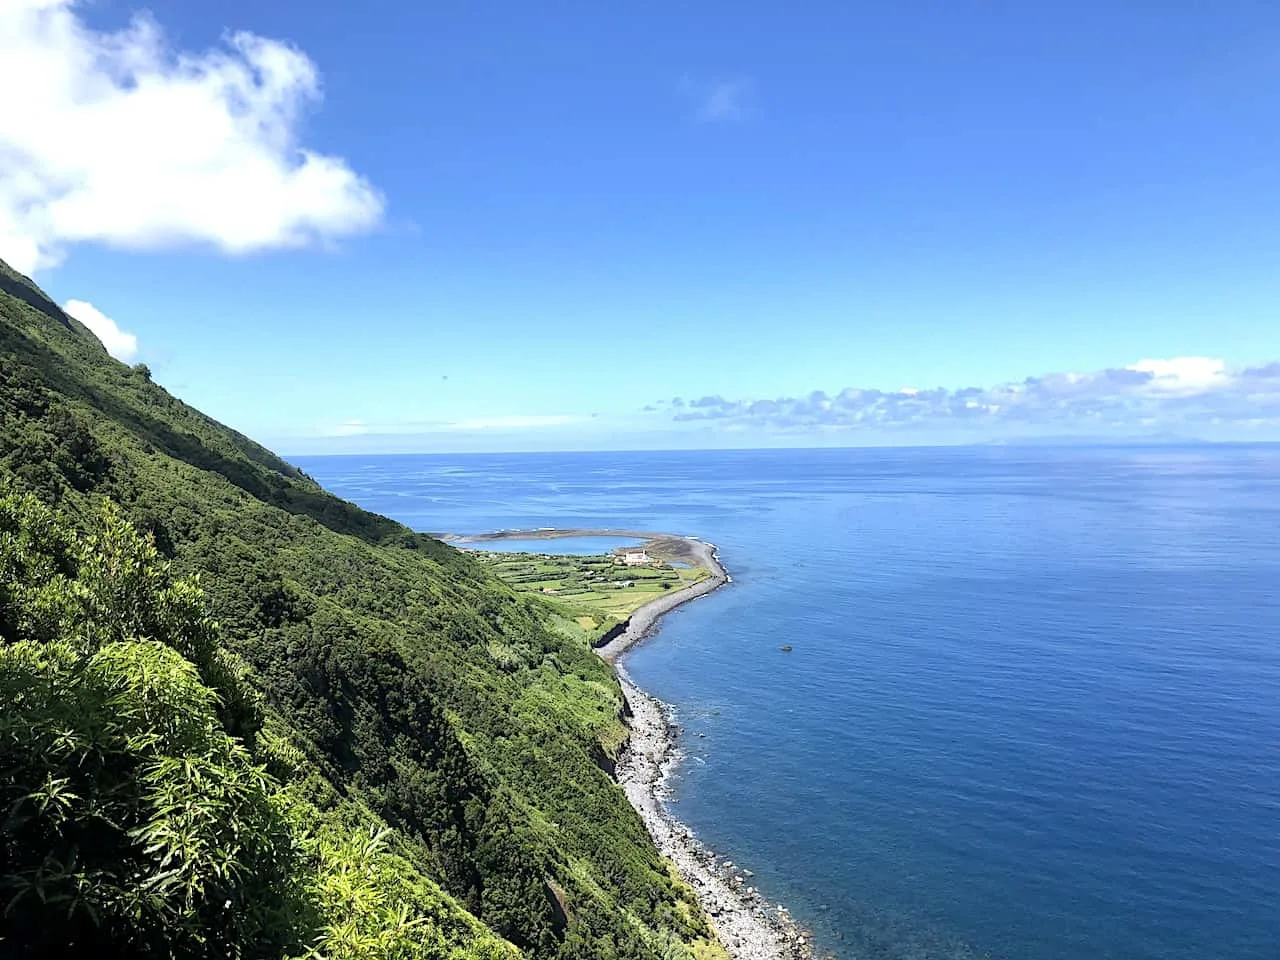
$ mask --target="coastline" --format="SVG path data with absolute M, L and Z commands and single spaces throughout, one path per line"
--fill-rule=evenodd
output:
M 677 742 L 681 731 L 671 707 L 638 688 L 618 659 L 649 635 L 661 616 L 732 581 L 720 561 L 714 544 L 684 538 L 689 550 L 710 571 L 710 577 L 675 594 L 660 598 L 633 612 L 624 631 L 596 652 L 614 666 L 629 709 L 630 736 L 616 765 L 615 778 L 642 819 L 660 853 L 667 857 L 694 891 L 731 960 L 813 960 L 811 937 L 792 920 L 784 905 L 769 903 L 751 882 L 752 872 L 719 857 L 696 837 L 692 830 L 672 815 L 666 804 L 671 792 L 667 782 L 683 758 Z
M 668 811 L 667 800 L 672 794 L 668 782 L 684 757 L 678 742 L 681 731 L 671 707 L 637 687 L 619 659 L 650 635 L 662 615 L 733 582 L 720 560 L 715 545 L 695 538 L 657 533 L 603 529 L 507 530 L 478 535 L 436 534 L 452 544 L 590 536 L 619 537 L 641 540 L 656 554 L 698 563 L 708 569 L 708 578 L 673 593 L 661 596 L 632 612 L 615 636 L 595 648 L 597 654 L 614 668 L 625 698 L 629 734 L 615 765 L 614 778 L 642 820 L 660 853 L 674 864 L 680 875 L 692 888 L 730 960 L 815 960 L 811 936 L 792 919 L 784 904 L 771 903 L 754 887 L 751 871 L 720 857 Z
M 615 664 L 620 657 L 632 647 L 647 637 L 660 617 L 681 605 L 708 594 L 732 581 L 720 562 L 714 545 L 700 540 L 682 538 L 689 556 L 706 567 L 710 575 L 706 579 L 668 595 L 659 597 L 634 611 L 629 617 L 622 632 L 604 644 L 596 647 L 596 652 L 608 662 Z
M 667 782 L 683 757 L 676 744 L 680 730 L 669 707 L 635 686 L 623 667 L 615 668 L 631 711 L 629 739 L 616 766 L 615 778 L 642 819 L 660 853 L 671 861 L 694 891 L 717 936 L 732 960 L 814 960 L 810 936 L 796 924 L 783 905 L 769 903 L 751 882 L 751 872 L 720 858 L 669 812 L 665 801 L 671 795 Z

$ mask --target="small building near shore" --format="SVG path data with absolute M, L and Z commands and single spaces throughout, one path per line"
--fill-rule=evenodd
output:
M 653 562 L 651 557 L 643 550 L 628 550 L 621 555 L 621 562 L 628 566 L 647 565 Z

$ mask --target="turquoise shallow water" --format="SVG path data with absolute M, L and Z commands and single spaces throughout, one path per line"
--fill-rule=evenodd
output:
M 839 958 L 999 957 L 1272 960 L 1280 955 L 1280 496 L 1280 448 L 875 450 L 298 459 L 304 469 L 343 495 L 423 529 L 466 532 L 546 526 L 648 529 L 700 535 L 717 543 L 736 583 L 667 617 L 658 636 L 630 655 L 629 668 L 641 684 L 675 705 L 690 733 L 675 810 L 715 847 L 756 872 L 762 888 L 814 926 L 824 947 Z

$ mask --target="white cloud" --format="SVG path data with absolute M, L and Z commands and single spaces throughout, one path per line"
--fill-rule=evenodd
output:
M 686 76 L 681 83 L 681 88 L 694 102 L 695 115 L 698 120 L 709 123 L 739 120 L 744 118 L 748 111 L 747 102 L 752 86 L 748 78 L 722 78 L 709 81 L 698 81 Z
M 1280 362 L 1250 367 L 1230 367 L 1222 358 L 1176 357 L 1164 359 L 1144 359 L 1128 366 L 1092 372 L 1060 372 L 989 387 L 882 390 L 849 387 L 832 396 L 817 390 L 803 397 L 725 399 L 717 394 L 671 407 L 670 417 L 677 422 L 712 421 L 725 426 L 736 423 L 786 431 L 934 428 L 986 431 L 1058 431 L 1195 430 L 1218 425 L 1280 428 Z
M 583 422 L 586 418 L 569 415 L 507 415 L 503 416 L 481 417 L 452 421 L 446 420 L 413 420 L 382 422 L 370 422 L 360 419 L 349 419 L 327 429 L 325 435 L 335 437 L 366 435 L 402 435 L 431 434 L 443 432 L 475 432 L 534 429 L 568 425 Z
M 1153 378 L 1146 387 L 1153 392 L 1188 395 L 1210 391 L 1223 385 L 1227 378 L 1227 368 L 1223 359 L 1206 357 L 1180 357 L 1168 359 L 1145 359 L 1131 365 L 1127 369 L 1150 374 Z
M 0 114 L 0 256 L 24 274 L 57 263 L 69 244 L 92 241 L 134 250 L 200 242 L 230 253 L 303 246 L 376 227 L 384 204 L 379 193 L 341 158 L 312 151 L 298 144 L 300 119 L 321 98 L 317 69 L 304 53 L 288 44 L 242 32 L 228 35 L 220 48 L 197 52 L 171 50 L 158 24 L 142 13 L 126 29 L 110 33 L 93 31 L 77 15 L 72 0 L 0 0 L 0 90 L 7 91 Z
M 540 428 L 565 425 L 580 421 L 580 417 L 561 415 L 512 415 L 469 419 L 446 424 L 449 430 L 480 430 Z
M 329 432 L 329 436 L 351 436 L 360 435 L 368 432 L 368 425 L 362 419 L 349 419 L 332 428 Z
M 62 307 L 65 312 L 86 326 L 101 342 L 110 355 L 121 361 L 130 362 L 137 356 L 138 344 L 136 336 L 119 328 L 116 322 L 88 302 L 74 299 L 66 302 Z

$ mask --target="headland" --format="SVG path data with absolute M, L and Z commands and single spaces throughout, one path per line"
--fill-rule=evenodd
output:
M 696 893 L 731 960 L 810 960 L 814 956 L 810 936 L 794 922 L 784 905 L 770 903 L 753 884 L 751 871 L 720 857 L 669 812 L 667 801 L 671 794 L 669 781 L 683 757 L 678 740 L 682 731 L 673 709 L 636 686 L 618 659 L 651 634 L 662 615 L 731 583 L 714 544 L 692 537 L 613 529 L 541 529 L 529 531 L 512 530 L 474 536 L 445 535 L 441 538 L 456 545 L 590 537 L 613 538 L 639 541 L 639 545 L 617 549 L 625 564 L 625 551 L 641 552 L 658 564 L 678 565 L 690 571 L 688 585 L 664 591 L 637 606 L 597 639 L 596 653 L 614 665 L 627 705 L 629 736 L 616 765 L 614 777 L 642 819 L 660 852 L 670 860 Z

